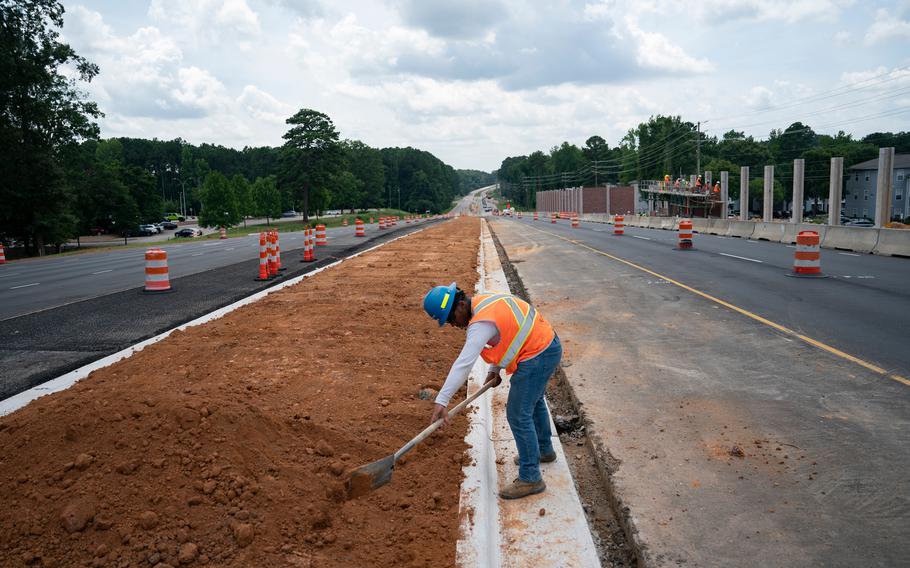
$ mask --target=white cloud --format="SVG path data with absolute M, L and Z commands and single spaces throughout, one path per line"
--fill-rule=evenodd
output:
M 758 22 L 767 21 L 783 21 L 791 24 L 806 21 L 836 21 L 842 9 L 853 4 L 855 0 L 702 0 L 686 7 L 693 9 L 700 19 L 708 22 L 728 24 L 738 20 Z
M 285 119 L 293 114 L 294 108 L 266 92 L 253 85 L 245 85 L 241 94 L 237 99 L 237 103 L 245 110 L 247 114 L 255 120 L 268 122 L 274 124 L 284 124 Z
M 196 42 L 218 43 L 222 41 L 242 41 L 260 36 L 261 31 L 259 17 L 247 4 L 245 0 L 152 0 L 147 11 L 150 18 L 167 26 L 189 31 Z
M 867 46 L 891 40 L 897 40 L 910 41 L 910 21 L 901 19 L 900 13 L 893 14 L 885 9 L 880 9 L 876 11 L 875 21 L 868 28 L 865 35 L 864 42 Z
M 696 58 L 689 55 L 680 47 L 670 42 L 668 38 L 659 32 L 645 31 L 639 28 L 637 24 L 630 19 L 626 24 L 627 29 L 638 47 L 637 61 L 639 65 L 645 68 L 658 70 L 672 74 L 681 74 L 704 73 L 713 71 L 714 67 L 708 60 Z

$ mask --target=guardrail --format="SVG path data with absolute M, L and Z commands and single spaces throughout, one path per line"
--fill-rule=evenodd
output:
M 795 224 L 784 222 L 765 222 L 694 218 L 693 227 L 696 232 L 724 236 L 792 244 L 796 242 L 796 235 L 801 231 L 811 230 L 818 233 L 822 247 L 888 256 L 910 257 L 910 229 L 899 229 L 834 226 L 807 223 Z M 679 218 L 671 217 L 651 217 L 636 215 L 626 215 L 625 222 L 626 226 L 670 230 L 676 230 Z M 581 220 L 589 222 L 612 223 L 612 216 L 597 214 L 586 214 L 581 216 Z

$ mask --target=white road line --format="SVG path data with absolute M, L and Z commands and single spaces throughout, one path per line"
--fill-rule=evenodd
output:
M 41 283 L 31 283 L 29 284 L 28 284 L 16 286 L 9 288 L 11 290 L 39 285 Z
M 0 279 L 1 278 L 12 276 L 19 274 L 20 273 L 10 273 L 6 274 L 0 275 Z
M 758 241 L 747 239 L 747 242 L 752 243 L 757 243 L 760 241 Z
M 757 263 L 763 263 L 763 261 L 758 260 L 740 256 L 724 253 L 722 252 L 718 254 L 725 256 L 739 259 Z
M 651 240 L 651 238 L 634 235 L 630 235 L 634 238 L 636 238 L 644 240 Z
M 205 253 L 200 252 L 199 253 L 195 253 L 190 256 L 200 256 Z
M 236 249 L 233 247 L 229 248 L 226 248 L 225 251 L 232 251 Z
M 839 252 L 838 254 L 846 256 L 858 257 L 862 255 L 851 253 Z
M 795 248 L 795 245 L 785 245 L 786 248 Z
M 92 275 L 96 275 L 106 273 L 112 272 L 112 269 L 106 269 L 108 270 L 96 271 L 98 272 L 93 272 Z

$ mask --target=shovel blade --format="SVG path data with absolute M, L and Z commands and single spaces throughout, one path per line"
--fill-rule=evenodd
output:
M 346 483 L 347 498 L 352 499 L 360 497 L 388 483 L 391 479 L 395 463 L 394 454 L 360 467 L 352 471 Z

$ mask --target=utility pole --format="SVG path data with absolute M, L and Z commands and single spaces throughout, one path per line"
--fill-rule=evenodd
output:
M 701 174 L 701 168 L 700 161 L 701 157 L 700 152 L 700 120 L 697 124 L 697 161 L 696 174 Z

